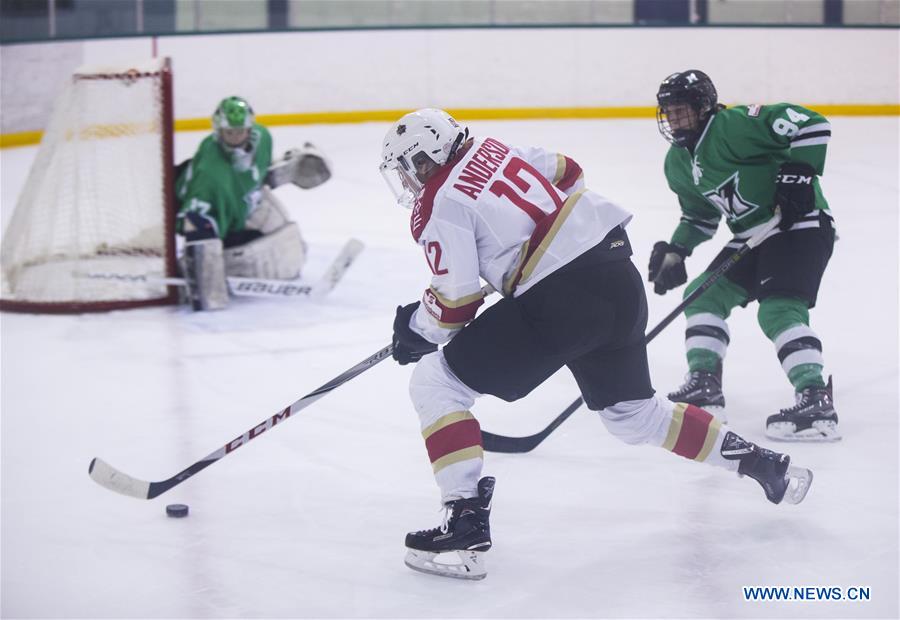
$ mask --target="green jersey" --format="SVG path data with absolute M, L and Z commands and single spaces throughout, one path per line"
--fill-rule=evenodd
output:
M 190 163 L 176 181 L 175 189 L 181 204 L 180 216 L 190 211 L 196 212 L 212 222 L 220 238 L 224 239 L 229 233 L 242 230 L 249 213 L 256 207 L 261 195 L 261 188 L 272 160 L 272 139 L 268 129 L 255 123 L 250 132 L 249 149 L 238 148 L 227 151 L 219 145 L 214 134 L 205 138 Z M 183 219 L 179 217 L 179 231 Z
M 690 250 L 713 236 L 722 216 L 737 239 L 749 238 L 774 215 L 775 178 L 782 163 L 790 161 L 810 164 L 819 176 L 823 173 L 827 145 L 831 131 L 827 119 L 814 111 L 788 103 L 770 105 L 737 106 L 719 111 L 712 116 L 692 152 L 685 148 L 673 146 L 668 151 L 664 168 L 669 187 L 678 195 L 682 211 L 682 218 L 670 241 Z M 816 177 L 813 181 L 816 208 L 827 211 L 828 206 Z

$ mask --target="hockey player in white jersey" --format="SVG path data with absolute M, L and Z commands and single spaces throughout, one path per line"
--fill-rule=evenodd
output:
M 719 466 L 757 480 L 771 502 L 801 502 L 810 485 L 811 471 L 790 466 L 790 456 L 769 451 L 743 439 L 701 408 L 655 396 L 650 379 L 644 337 L 648 308 L 640 275 L 630 260 L 631 250 L 625 227 L 631 219 L 630 213 L 585 187 L 581 168 L 571 158 L 540 148 L 518 148 L 493 137 L 475 138 L 443 110 L 425 109 L 405 115 L 388 132 L 383 143 L 381 171 L 401 205 L 411 207 L 411 234 L 424 253 L 433 277 L 421 301 L 398 308 L 394 323 L 393 356 L 401 364 L 418 362 L 411 379 L 410 393 L 446 512 L 442 525 L 406 535 L 407 565 L 419 571 L 475 580 L 485 576 L 482 554 L 491 548 L 489 521 L 495 479 L 482 476 L 483 451 L 479 424 L 471 412 L 475 399 L 486 393 L 510 402 L 525 396 L 563 366 L 570 368 L 590 409 L 598 411 L 610 433 L 629 444 L 652 443 L 687 458 Z M 482 279 L 504 296 L 475 318 L 483 301 Z M 446 564 L 437 555 L 455 551 L 460 561 Z

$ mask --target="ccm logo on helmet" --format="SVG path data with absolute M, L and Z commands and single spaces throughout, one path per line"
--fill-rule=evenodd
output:
M 402 151 L 398 157 L 402 157 L 407 155 L 411 152 L 419 148 L 419 143 L 418 141 L 411 145 L 407 148 Z

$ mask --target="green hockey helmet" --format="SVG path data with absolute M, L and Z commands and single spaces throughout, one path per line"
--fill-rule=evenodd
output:
M 224 146 L 234 148 L 245 145 L 249 139 L 250 131 L 255 121 L 255 116 L 252 108 L 246 100 L 237 96 L 231 96 L 222 100 L 217 107 L 212 118 L 213 127 L 218 141 Z

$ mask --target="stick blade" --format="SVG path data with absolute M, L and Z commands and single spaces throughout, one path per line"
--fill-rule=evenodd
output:
M 484 451 L 499 453 L 526 453 L 532 451 L 542 441 L 540 437 L 535 440 L 534 436 L 524 437 L 510 437 L 498 435 L 485 431 L 481 431 L 483 447 Z
M 526 453 L 532 451 L 541 443 L 558 427 L 576 411 L 585 401 L 580 397 L 572 403 L 543 430 L 535 434 L 524 437 L 511 437 L 490 433 L 486 431 L 481 432 L 484 451 L 502 453 Z
M 343 277 L 345 273 L 365 247 L 361 241 L 352 237 L 347 242 L 341 251 L 328 268 L 321 278 L 314 286 L 312 294 L 313 297 L 320 297 L 325 295 L 331 291 Z
M 117 493 L 139 499 L 150 499 L 150 483 L 129 476 L 118 470 L 99 458 L 94 458 L 89 465 L 89 475 L 97 484 Z

